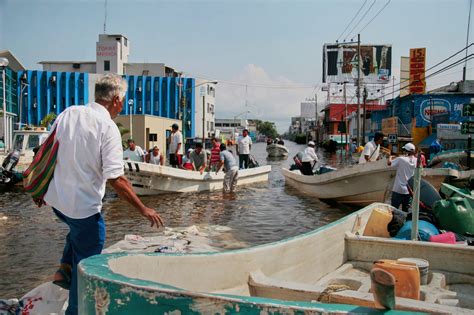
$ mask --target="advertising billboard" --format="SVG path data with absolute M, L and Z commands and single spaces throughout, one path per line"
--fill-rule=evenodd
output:
M 358 57 L 356 44 L 325 44 L 323 47 L 323 83 L 330 83 L 356 82 L 357 76 L 357 67 Z M 392 75 L 391 70 L 392 66 L 391 61 L 392 48 L 391 45 L 360 45 L 360 76 L 362 82 L 370 84 L 382 84 L 389 83 Z
M 414 49 L 410 49 L 410 61 L 409 84 L 409 88 L 410 94 L 424 94 L 426 90 L 425 75 L 426 48 L 416 48 Z

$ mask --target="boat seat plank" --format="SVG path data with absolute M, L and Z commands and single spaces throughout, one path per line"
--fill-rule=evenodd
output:
M 279 299 L 295 301 L 316 301 L 325 288 L 323 287 L 302 283 L 284 280 L 275 279 L 265 275 L 259 270 L 250 273 L 248 282 L 250 295 L 254 296 Z

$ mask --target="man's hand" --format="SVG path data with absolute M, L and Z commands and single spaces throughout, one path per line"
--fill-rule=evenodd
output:
M 146 207 L 142 210 L 141 211 L 142 215 L 145 217 L 151 222 L 151 226 L 153 227 L 155 225 L 158 229 L 160 226 L 164 226 L 164 222 L 160 215 L 153 209 L 151 208 Z
M 114 179 L 109 179 L 108 182 L 115 190 L 121 198 L 129 203 L 151 222 L 151 226 L 156 225 L 157 228 L 164 225 L 163 221 L 160 215 L 153 209 L 146 207 L 141 201 L 133 190 L 131 185 L 125 176 L 122 175 Z

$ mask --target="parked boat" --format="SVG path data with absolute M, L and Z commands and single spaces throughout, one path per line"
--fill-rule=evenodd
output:
M 433 157 L 430 161 L 428 167 L 435 167 L 442 164 L 442 163 L 447 162 L 454 163 L 462 167 L 464 170 L 467 169 L 468 162 L 467 152 L 464 150 L 454 149 L 456 150 L 450 150 L 442 151 Z M 474 166 L 474 151 L 471 150 L 471 156 L 470 160 L 471 162 L 471 166 Z
M 328 225 L 308 233 L 281 241 L 256 247 L 219 253 L 171 254 L 146 253 L 142 254 L 118 253 L 93 256 L 82 261 L 79 266 L 79 312 L 86 314 L 104 311 L 108 314 L 143 313 L 181 313 L 224 314 L 243 313 L 247 314 L 346 313 L 376 313 L 374 297 L 370 290 L 371 282 L 369 274 L 375 261 L 380 264 L 382 259 L 416 258 L 428 260 L 429 268 L 421 269 L 417 287 L 409 289 L 416 299 L 397 296 L 394 303 L 397 310 L 452 314 L 472 314 L 474 307 L 472 293 L 474 289 L 474 251 L 472 247 L 400 240 L 371 236 L 367 236 L 372 214 L 389 211 L 390 205 L 374 204 Z M 410 273 L 415 281 L 418 274 Z M 422 277 L 427 283 L 420 283 Z M 380 223 L 373 226 L 380 228 Z
M 361 164 L 355 164 L 342 169 L 314 176 L 303 176 L 299 170 L 290 170 L 283 168 L 282 172 L 285 177 L 285 182 L 303 192 L 314 196 L 321 200 L 329 200 L 347 204 L 365 206 L 375 202 L 384 202 L 387 198 L 392 188 L 394 178 L 397 170 L 387 166 L 387 161 L 383 159 L 374 162 Z M 448 178 L 455 179 L 459 177 L 459 172 L 453 169 L 445 168 L 432 169 L 427 168 L 423 170 L 423 177 L 438 190 L 443 182 Z
M 284 145 L 278 144 L 271 144 L 267 145 L 266 150 L 269 158 L 270 157 L 284 157 L 288 156 L 289 151 Z
M 396 172 L 394 168 L 388 167 L 386 160 L 379 160 L 375 162 L 352 165 L 342 169 L 314 176 L 306 176 L 301 174 L 299 170 L 295 170 L 291 171 L 283 168 L 282 172 L 285 177 L 285 183 L 290 185 L 305 193 L 310 194 L 321 200 L 331 200 L 347 204 L 364 206 L 376 202 L 381 202 L 385 201 L 392 187 L 394 177 Z
M 39 128 L 35 130 L 22 130 L 14 131 L 13 144 L 12 150 L 18 150 L 20 153 L 20 157 L 18 162 L 17 167 L 20 170 L 26 169 L 31 163 L 33 159 L 34 155 L 33 149 L 40 145 L 41 138 L 47 135 L 49 132 L 45 129 Z M 8 153 L 0 153 L 0 161 L 3 161 L 7 157 Z
M 169 167 L 145 163 L 125 161 L 125 175 L 130 181 L 136 193 L 140 195 L 152 195 L 164 193 L 183 192 L 188 192 L 211 191 L 223 189 L 223 184 L 224 172 L 219 172 L 216 176 L 215 172 L 205 172 L 201 174 L 197 172 Z M 270 165 L 240 170 L 239 169 L 238 185 L 245 185 L 264 181 L 268 181 L 268 175 L 272 169 Z

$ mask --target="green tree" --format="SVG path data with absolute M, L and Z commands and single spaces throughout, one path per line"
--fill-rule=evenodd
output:
M 53 123 L 57 116 L 55 113 L 51 112 L 50 113 L 46 115 L 43 119 L 42 121 L 41 119 L 40 126 L 43 127 L 47 127 L 51 124 Z
M 121 123 L 116 123 L 117 126 L 119 130 L 122 140 L 122 146 L 123 148 L 127 148 L 128 144 L 126 139 L 125 141 L 123 138 L 126 134 L 130 133 L 130 130 L 124 127 L 123 126 Z
M 275 123 L 273 122 L 266 121 L 256 120 L 257 128 L 257 130 L 259 133 L 268 137 L 274 138 L 278 137 L 278 133 L 275 126 Z

